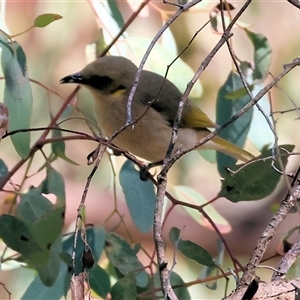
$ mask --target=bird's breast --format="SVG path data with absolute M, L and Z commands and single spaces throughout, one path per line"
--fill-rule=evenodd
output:
M 159 113 L 152 108 L 148 108 L 145 106 L 139 106 L 133 105 L 132 116 L 135 123 L 125 129 L 116 136 L 112 142 L 116 146 L 123 150 L 129 151 L 133 154 L 150 161 L 161 161 L 165 156 L 171 136 L 172 129 Z M 115 133 L 121 130 L 126 122 L 127 113 L 126 109 L 126 105 L 121 105 L 121 103 L 107 103 L 103 102 L 99 103 L 96 102 L 96 106 L 95 106 L 98 123 L 106 137 L 110 138 Z
M 163 160 L 165 157 L 171 140 L 172 128 L 159 112 L 150 107 L 147 110 L 147 107 L 143 105 L 133 105 L 132 116 L 135 123 L 122 131 L 113 139 L 112 143 L 121 149 L 129 152 L 151 162 L 155 162 Z M 122 129 L 126 122 L 127 114 L 126 102 L 124 106 L 120 101 L 119 103 L 111 101 L 96 102 L 95 109 L 99 125 L 105 136 L 109 138 L 114 134 Z M 190 148 L 210 132 L 204 129 L 205 130 L 198 131 L 192 128 L 179 128 L 178 132 L 177 141 L 174 148 L 175 151 L 179 146 L 183 149 Z M 213 148 L 210 144 L 209 148 Z

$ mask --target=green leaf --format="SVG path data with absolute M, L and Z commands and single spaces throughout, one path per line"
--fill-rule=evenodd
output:
M 242 87 L 230 93 L 229 93 L 224 97 L 227 99 L 231 99 L 235 100 L 245 96 L 249 96 L 248 95 L 247 91 L 244 86 L 242 86 Z M 254 87 L 254 84 L 252 84 L 247 87 L 250 89 L 248 90 L 253 91 Z
M 65 191 L 64 180 L 61 174 L 54 169 L 50 166 L 47 166 L 47 175 L 46 179 L 42 182 L 40 189 L 41 189 L 41 193 L 48 194 L 54 194 L 57 198 L 57 205 L 64 206 L 65 204 Z
M 213 9 L 213 14 L 211 11 L 209 15 L 210 23 L 211 26 L 214 31 L 218 32 L 218 15 Z
M 29 255 L 32 250 L 36 251 L 36 249 L 40 249 L 38 244 L 31 235 L 30 227 L 27 223 L 20 219 L 10 215 L 6 214 L 2 214 L 0 217 L 0 236 L 3 240 L 7 246 L 16 251 L 21 253 L 21 250 L 25 255 Z
M 101 255 L 104 248 L 105 238 L 106 234 L 105 229 L 101 226 L 94 226 L 96 227 L 86 229 L 87 242 L 91 250 L 94 257 L 95 261 L 98 261 Z M 74 274 L 77 275 L 82 271 L 82 254 L 85 249 L 85 245 L 80 237 L 76 244 L 75 255 L 75 267 Z M 70 235 L 63 243 L 63 251 L 70 254 L 73 252 L 74 235 Z
M 172 189 L 174 194 L 178 200 L 189 203 L 199 206 L 207 204 L 207 200 L 203 196 L 192 189 L 186 186 L 173 186 Z M 215 208 L 211 205 L 207 205 L 204 210 L 210 217 L 217 226 L 222 233 L 227 233 L 231 231 L 231 227 L 227 220 L 222 217 Z M 207 228 L 212 229 L 211 225 L 208 222 L 198 210 L 190 208 L 186 206 L 182 206 L 187 213 L 197 222 L 201 225 Z
M 30 128 L 30 120 L 32 108 L 32 94 L 29 80 L 27 74 L 26 57 L 20 45 L 16 42 L 11 42 L 2 34 L 0 34 L 0 46 L 2 49 L 1 63 L 5 79 L 4 96 L 4 102 L 8 108 L 9 112 L 9 131 L 11 131 Z M 25 158 L 28 156 L 30 149 L 30 132 L 23 132 L 12 135 L 11 138 L 13 144 L 20 157 Z
M 51 143 L 51 148 L 53 153 L 58 157 L 64 160 L 69 163 L 70 163 L 74 165 L 78 165 L 78 164 L 66 156 L 65 151 L 65 143 L 62 139 L 61 141 L 59 141 Z M 52 130 L 52 136 L 53 138 L 62 137 L 62 135 L 61 131 L 59 127 L 57 127 L 57 130 Z
M 0 159 L 0 180 L 5 176 L 7 175 L 8 171 L 8 169 L 6 165 L 2 159 Z
M 216 266 L 210 253 L 205 249 L 191 241 L 187 240 L 182 240 L 180 237 L 180 231 L 178 228 L 174 227 L 170 229 L 169 237 L 170 239 L 173 243 L 178 251 L 179 251 L 185 256 L 188 258 L 193 260 L 200 264 L 207 266 L 213 267 Z
M 16 210 L 16 217 L 18 217 L 23 220 L 27 222 L 34 222 L 36 221 L 45 215 L 52 210 L 53 206 L 53 204 L 45 197 L 41 194 L 39 189 L 33 188 L 32 188 L 25 194 L 21 194 L 21 200 Z
M 115 0 L 108 0 L 107 3 L 110 9 L 112 16 L 112 17 L 116 22 L 121 30 L 122 27 L 123 29 L 124 23 L 125 25 L 123 17 L 121 13 Z
M 177 295 L 178 299 L 190 300 L 191 298 L 187 287 L 185 283 L 182 279 L 176 272 L 172 271 L 170 275 L 170 282 L 173 288 L 176 295 Z M 154 296 L 153 299 L 164 299 L 164 296 L 161 290 L 160 276 L 158 271 L 154 275 L 154 287 L 157 291 Z M 179 287 L 173 287 L 175 286 L 181 286 Z
M 8 247 L 18 252 L 22 255 L 23 260 L 27 263 L 29 267 L 36 269 L 42 282 L 47 286 L 51 286 L 57 278 L 60 266 L 61 238 L 61 234 L 64 224 L 65 201 L 64 190 L 64 184 L 61 175 L 52 168 L 47 168 L 47 177 L 39 188 L 31 188 L 28 193 L 21 195 L 21 200 L 16 211 L 16 217 L 4 214 L 0 218 L 0 236 Z M 42 193 L 54 193 L 57 197 L 57 204 L 53 205 L 49 200 L 42 195 Z
M 60 258 L 61 246 L 61 237 L 60 237 L 56 239 L 56 241 L 52 244 L 47 246 L 50 247 L 49 253 L 47 256 L 47 260 L 43 263 L 38 262 L 41 258 L 41 262 L 46 253 L 45 251 L 41 252 L 38 253 L 34 258 L 34 263 L 33 265 L 36 269 L 42 282 L 47 286 L 52 286 L 57 279 L 59 272 L 61 260 Z M 32 264 L 32 261 L 30 260 L 28 265 Z
M 254 64 L 255 66 L 253 75 L 253 79 L 262 80 L 267 76 L 269 69 L 269 68 L 271 61 L 271 53 L 272 51 L 268 41 L 264 35 L 252 32 L 247 29 L 245 29 L 246 34 L 253 44 L 254 48 Z
M 141 181 L 139 173 L 134 167 L 134 165 L 131 161 L 127 160 L 123 165 L 120 171 L 119 179 L 131 217 L 136 227 L 143 233 L 148 232 L 151 228 L 153 224 L 154 216 L 155 202 L 155 198 L 154 187 L 151 181 Z
M 35 222 L 27 222 L 13 216 L 5 214 L 0 216 L 0 236 L 8 247 L 18 252 L 23 256 L 23 260 L 31 267 L 35 268 L 37 270 L 42 281 L 47 287 L 53 284 L 59 271 L 59 256 L 61 245 L 61 238 L 60 234 L 63 227 L 63 218 L 62 216 L 64 208 L 59 208 L 53 210 Z
M 104 270 L 99 266 L 97 264 L 93 266 L 93 267 L 89 273 L 89 282 L 91 289 L 101 297 L 105 299 L 111 287 L 109 277 L 105 270 Z
M 217 124 L 221 125 L 226 122 L 246 104 L 250 101 L 249 95 L 233 100 L 226 99 L 227 95 L 236 91 L 243 87 L 240 77 L 236 73 L 231 72 L 228 77 L 226 81 L 219 91 L 217 98 L 216 115 L 216 120 Z M 222 130 L 219 134 L 219 136 L 243 148 L 249 129 L 251 122 L 253 111 L 253 109 L 250 109 L 233 123 L 229 126 Z M 222 153 L 217 152 L 217 156 L 218 170 L 221 176 L 224 176 L 226 173 L 226 167 L 235 163 L 236 159 Z
M 210 277 L 214 277 L 218 276 L 220 272 L 219 268 L 213 267 L 204 266 L 201 271 L 201 273 L 198 277 L 197 279 L 204 279 Z M 219 252 L 217 257 L 213 259 L 216 265 L 218 266 L 222 266 L 224 257 L 224 245 L 221 240 L 217 239 L 218 245 L 218 252 Z M 217 288 L 217 280 L 213 281 L 207 282 L 202 283 L 208 288 L 212 290 L 216 290 Z
M 241 165 L 234 166 L 230 168 L 232 171 L 240 170 L 234 175 L 228 171 L 222 183 L 222 187 L 218 197 L 224 197 L 233 202 L 257 200 L 264 198 L 273 192 L 277 185 L 281 176 L 272 166 L 272 158 L 261 160 L 262 158 L 272 156 L 272 149 L 269 149 L 256 158 L 260 160 L 249 164 L 241 168 Z M 283 172 L 278 162 L 280 158 L 285 169 L 288 159 L 288 155 L 287 151 L 290 152 L 294 150 L 294 145 L 279 145 L 281 157 L 276 157 L 275 167 Z M 275 155 L 277 155 L 276 150 L 275 151 Z
M 116 267 L 123 275 L 127 275 L 133 271 L 136 278 L 136 284 L 140 287 L 145 287 L 148 283 L 148 276 L 144 269 L 143 265 L 138 259 L 135 252 L 123 238 L 116 234 L 112 233 L 107 233 L 106 238 L 106 243 L 105 248 L 106 254 L 112 265 Z
M 35 27 L 44 27 L 48 25 L 53 22 L 62 18 L 62 16 L 58 14 L 48 13 L 40 15 L 39 16 L 35 18 L 34 23 Z
M 54 283 L 51 287 L 45 287 L 38 276 L 27 289 L 25 293 L 22 298 L 22 300 L 33 299 L 59 299 L 66 294 L 69 289 L 71 274 L 70 264 L 71 260 L 71 251 L 72 253 L 74 235 L 67 238 L 63 243 L 63 253 L 60 254 L 60 258 L 65 262 L 60 262 L 59 272 L 56 279 Z M 102 226 L 98 226 L 91 228 L 87 229 L 86 233 L 87 237 L 87 241 L 92 250 L 94 256 L 96 261 L 98 261 L 104 246 L 105 238 L 105 232 Z M 84 249 L 84 245 L 81 239 L 79 239 L 76 249 L 76 254 L 75 261 L 76 267 L 81 260 L 82 252 Z M 102 287 L 106 289 L 108 283 L 103 280 L 105 280 L 103 276 L 94 278 L 93 269 L 90 272 L 92 280 L 90 284 L 94 286 L 94 280 L 99 280 L 101 277 L 101 283 L 106 283 Z M 94 290 L 98 292 L 98 287 Z M 81 271 L 81 264 L 79 268 Z M 69 255 L 66 252 L 70 253 Z
M 56 299 L 60 299 L 66 294 L 65 289 L 66 291 L 65 285 L 68 281 L 67 291 L 69 288 L 71 276 L 71 272 L 66 264 L 61 261 L 59 271 L 56 279 L 53 285 L 50 287 L 45 286 L 39 277 L 36 277 L 30 284 L 21 298 L 21 300 L 29 300 L 36 299 L 34 300 Z
M 137 293 L 136 282 L 134 274 L 130 273 L 129 274 L 117 281 L 112 287 L 110 292 L 111 298 L 113 300 L 122 300 L 137 299 Z
M 181 286 L 173 289 L 178 298 L 179 299 L 190 300 L 191 298 L 188 289 L 185 285 L 185 283 L 181 277 L 180 276 L 180 275 L 175 272 L 172 272 L 170 277 L 170 281 L 172 286 Z

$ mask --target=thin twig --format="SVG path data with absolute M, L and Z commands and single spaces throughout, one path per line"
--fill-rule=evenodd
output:
M 73 273 L 75 269 L 75 256 L 76 252 L 77 242 L 79 231 L 79 222 L 81 219 L 81 213 L 82 209 L 85 204 L 85 202 L 91 181 L 98 167 L 107 148 L 107 146 L 103 146 L 98 156 L 94 166 L 90 174 L 87 179 L 86 183 L 82 197 L 77 209 L 77 216 L 75 224 L 75 229 L 73 245 L 72 256 L 72 263 Z
M 287 0 L 287 1 L 296 7 L 300 9 L 300 1 L 298 0 Z
M 111 42 L 101 53 L 99 56 L 100 57 L 104 56 L 110 49 L 118 40 L 129 26 L 136 18 L 147 4 L 148 4 L 150 0 L 144 0 L 139 7 L 129 18 L 121 29 L 119 33 L 117 35 Z
M 0 185 L 0 190 L 2 190 L 7 181 L 11 178 L 28 159 L 37 151 L 42 147 L 43 143 L 43 142 L 49 133 L 52 129 L 51 129 L 56 123 L 58 119 L 64 111 L 73 98 L 77 93 L 79 89 L 78 85 L 74 90 L 69 96 L 63 104 L 59 111 L 51 121 L 49 125 L 45 131 L 43 132 L 39 138 L 31 148 L 27 157 L 23 158 L 8 172 L 1 178 Z
M 295 201 L 299 198 L 300 192 L 299 187 L 295 187 L 293 195 L 292 193 L 289 197 L 283 200 L 280 207 L 276 213 L 272 218 L 270 222 L 258 240 L 255 250 L 254 250 L 250 259 L 246 267 L 245 266 L 245 271 L 241 279 L 237 289 L 239 289 L 246 285 L 250 284 L 251 281 L 255 273 L 256 268 L 260 263 L 270 241 L 274 235 L 277 229 L 281 223 L 286 217 L 290 211 L 293 206 L 295 205 Z
M 284 256 L 279 263 L 277 268 L 272 277 L 272 281 L 285 279 L 286 275 L 286 274 L 292 265 L 300 254 L 300 240 L 298 240 L 292 247 Z M 294 202 L 295 206 L 296 204 L 300 199 L 300 186 L 296 186 L 296 187 L 292 189 L 290 198 Z
M 136 91 L 141 72 L 150 53 L 158 40 L 167 28 L 169 28 L 172 23 L 184 12 L 186 11 L 193 6 L 202 1 L 203 0 L 194 0 L 180 7 L 180 9 L 175 12 L 170 18 L 162 27 L 152 40 L 146 52 L 145 53 L 137 70 L 136 76 L 128 98 L 127 107 L 127 119 L 126 123 L 131 125 L 132 121 L 132 116 L 131 112 L 132 108 L 132 103 L 134 95 Z
M 177 134 L 184 107 L 193 86 L 203 72 L 209 64 L 216 53 L 232 35 L 230 31 L 233 25 L 238 19 L 242 13 L 250 3 L 251 1 L 249 0 L 241 9 L 228 27 L 228 31 L 224 32 L 220 40 L 210 53 L 207 56 L 203 61 L 195 74 L 188 84 L 186 89 L 181 98 L 178 108 L 172 131 L 171 141 L 165 158 L 163 168 L 158 177 L 158 186 L 157 190 L 154 223 L 153 227 L 154 229 L 154 239 L 160 273 L 161 283 L 166 296 L 171 299 L 177 299 L 177 298 L 170 284 L 169 277 L 169 271 L 167 267 L 167 261 L 165 257 L 165 249 L 162 231 L 162 215 L 165 193 L 166 195 L 167 178 L 167 174 L 173 163 L 171 155 L 173 149 L 177 138 Z M 132 98 L 129 97 L 127 106 L 128 112 L 127 110 L 128 121 L 131 121 L 131 104 Z M 146 52 L 141 64 L 142 65 L 149 54 Z M 137 82 L 135 84 L 130 92 L 134 93 L 136 88 Z M 137 77 L 139 76 L 139 71 L 142 69 L 138 68 Z M 160 35 L 160 31 L 156 36 L 157 39 Z M 181 10 L 177 11 L 178 16 L 179 15 Z M 182 9 L 186 8 L 185 4 Z M 154 38 L 153 45 L 156 41 Z M 151 44 L 148 48 L 151 49 Z M 170 20 L 173 21 L 172 17 Z M 177 14 L 175 13 L 173 17 Z
M 184 149 L 176 152 L 171 158 L 172 164 L 185 154 L 199 147 L 210 140 L 218 134 L 222 130 L 227 127 L 241 116 L 253 106 L 281 80 L 285 76 L 292 70 L 296 67 L 300 65 L 300 57 L 294 59 L 291 63 L 284 65 L 283 69 L 270 83 L 260 90 L 254 98 L 241 109 L 241 110 L 231 117 L 232 118 L 215 130 L 202 139 L 192 147 L 188 149 Z

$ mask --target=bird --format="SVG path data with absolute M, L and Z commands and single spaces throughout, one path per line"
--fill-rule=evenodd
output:
M 142 69 L 135 94 L 132 103 L 132 117 L 136 122 L 133 127 L 129 126 L 113 138 L 113 144 L 119 148 L 152 163 L 164 161 L 171 139 L 172 131 L 182 94 L 173 83 L 159 74 Z M 90 63 L 79 72 L 63 77 L 59 83 L 74 83 L 85 86 L 91 93 L 95 101 L 95 114 L 102 134 L 109 138 L 124 126 L 127 120 L 127 104 L 130 92 L 134 83 L 138 67 L 130 60 L 121 56 L 103 56 Z M 184 107 L 179 125 L 177 138 L 173 153 L 178 149 L 187 149 L 192 147 L 211 132 L 210 128 L 218 128 L 217 124 L 210 120 L 208 116 L 195 104 L 188 98 Z M 201 149 L 210 149 L 219 151 L 244 162 L 251 160 L 253 155 L 232 143 L 218 136 L 216 136 L 201 146 Z

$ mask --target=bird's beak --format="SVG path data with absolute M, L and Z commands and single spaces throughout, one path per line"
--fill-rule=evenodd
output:
M 60 81 L 61 84 L 68 83 L 77 83 L 81 84 L 85 82 L 82 81 L 84 81 L 82 76 L 80 72 L 73 74 L 63 77 Z

